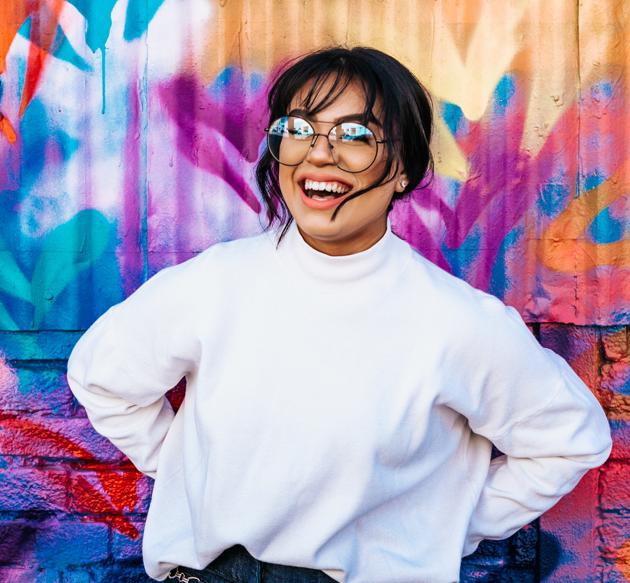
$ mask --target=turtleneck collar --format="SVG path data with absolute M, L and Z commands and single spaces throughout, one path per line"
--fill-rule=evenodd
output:
M 379 286 L 398 276 L 407 265 L 412 253 L 410 246 L 392 233 L 390 224 L 388 220 L 386 232 L 382 238 L 365 251 L 345 256 L 332 256 L 319 252 L 306 243 L 294 222 L 292 224 L 277 250 L 281 261 L 290 271 L 302 279 L 308 284 L 333 293 L 339 290 L 351 288 L 355 291 L 367 290 L 375 286 Z

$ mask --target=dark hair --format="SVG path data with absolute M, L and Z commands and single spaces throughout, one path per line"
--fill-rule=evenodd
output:
M 389 213 L 395 201 L 403 198 L 416 188 L 428 185 L 433 175 L 433 160 L 429 146 L 432 132 L 432 107 L 429 94 L 413 74 L 393 57 L 375 49 L 364 47 L 334 47 L 313 52 L 290 62 L 277 76 L 268 94 L 269 123 L 288 114 L 291 102 L 298 92 L 307 89 L 302 107 L 311 115 L 315 115 L 333 103 L 351 83 L 358 83 L 365 92 L 364 125 L 374 116 L 373 109 L 378 99 L 381 113 L 380 117 L 387 160 L 382 174 L 374 183 L 350 196 L 340 203 L 332 217 L 333 221 L 341 207 L 347 202 L 382 184 L 393 180 L 400 167 L 404 168 L 408 182 L 403 192 L 395 192 L 389 207 Z M 283 227 L 279 240 L 284 236 L 293 219 L 281 194 L 278 176 L 278 163 L 266 148 L 256 167 L 256 179 L 267 209 L 268 228 L 276 223 Z M 332 80 L 328 92 L 322 91 L 323 85 Z

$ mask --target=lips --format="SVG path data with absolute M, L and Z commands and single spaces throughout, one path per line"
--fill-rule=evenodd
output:
M 313 198 L 306 193 L 303 187 L 303 183 L 299 183 L 302 202 L 306 207 L 316 210 L 330 210 L 338 205 L 351 194 L 351 190 L 344 194 L 338 194 L 331 196 L 332 193 L 325 192 L 328 196 L 326 198 L 322 199 Z M 308 191 L 319 195 L 320 191 Z
M 303 202 L 307 207 L 322 210 L 332 208 L 337 205 L 351 193 L 353 186 L 337 176 L 314 173 L 307 173 L 299 177 L 298 182 L 301 191 Z

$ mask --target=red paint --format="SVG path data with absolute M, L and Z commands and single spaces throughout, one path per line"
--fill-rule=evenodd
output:
M 102 492 L 80 475 L 76 479 L 72 491 L 73 511 L 87 513 L 87 520 L 106 523 L 119 532 L 136 540 L 140 534 L 127 517 L 122 514 L 125 509 L 132 512 L 139 498 L 135 489 L 142 473 L 129 469 L 121 471 L 116 467 L 108 471 L 100 470 L 95 472 L 99 482 Z M 109 467 L 83 447 L 72 440 L 30 419 L 19 419 L 16 414 L 0 413 L 0 451 L 6 454 L 13 455 L 42 457 L 65 457 L 83 462 L 92 462 L 100 468 Z

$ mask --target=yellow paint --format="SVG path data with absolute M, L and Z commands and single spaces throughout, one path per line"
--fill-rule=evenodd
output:
M 571 201 L 558 217 L 545 230 L 538 244 L 538 256 L 541 262 L 549 268 L 561 272 L 585 271 L 601 265 L 610 265 L 618 267 L 630 267 L 630 239 L 606 244 L 597 244 L 586 240 L 584 232 L 599 213 L 621 197 L 627 197 L 630 190 L 630 159 L 624 162 L 608 180 Z

